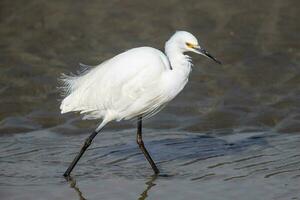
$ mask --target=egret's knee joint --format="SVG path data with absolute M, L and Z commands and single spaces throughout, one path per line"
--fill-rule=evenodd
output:
M 142 138 L 137 138 L 136 142 L 137 142 L 138 145 L 144 145 Z
M 86 146 L 90 146 L 92 142 L 92 140 L 88 138 L 87 140 L 86 138 L 84 145 Z

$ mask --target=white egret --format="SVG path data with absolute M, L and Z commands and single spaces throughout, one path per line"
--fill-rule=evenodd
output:
M 194 52 L 205 56 L 220 64 L 220 62 L 213 57 L 203 48 L 199 44 L 196 38 L 191 33 L 184 31 L 177 31 L 165 44 L 165 54 L 159 50 L 151 47 L 141 47 L 128 50 L 102 63 L 95 67 L 89 69 L 79 75 L 69 76 L 64 75 L 62 79 L 65 96 L 60 107 L 62 113 L 74 111 L 84 115 L 83 119 L 102 119 L 102 121 L 92 134 L 86 139 L 83 146 L 80 151 L 64 174 L 65 177 L 69 176 L 74 167 L 94 138 L 108 122 L 115 120 L 117 121 L 138 118 L 137 131 L 137 143 L 156 174 L 160 173 L 144 145 L 142 138 L 142 117 L 150 117 L 158 112 L 182 90 L 188 81 L 189 74 L 192 66 L 191 59 L 185 52 Z

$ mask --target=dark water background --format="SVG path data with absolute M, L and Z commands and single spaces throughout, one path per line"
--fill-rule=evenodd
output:
M 197 1 L 162 0 L 158 1 L 45 1 L 41 0 L 19 1 L 1 0 L 0 5 L 0 176 L 0 199 L 193 199 L 300 199 L 300 58 L 300 23 L 299 19 L 300 2 L 296 0 L 236 1 L 231 0 Z M 73 181 L 68 182 L 61 176 L 83 141 L 96 125 L 98 121 L 82 121 L 77 114 L 59 115 L 58 77 L 61 73 L 76 72 L 79 62 L 96 65 L 116 54 L 133 47 L 145 45 L 163 49 L 164 43 L 175 30 L 186 30 L 195 34 L 204 47 L 224 63 L 222 67 L 202 57 L 194 55 L 194 66 L 188 86 L 167 108 L 144 124 L 145 142 L 163 174 L 169 176 L 155 177 L 135 144 L 135 124 L 131 122 L 112 123 L 95 140 L 74 171 Z

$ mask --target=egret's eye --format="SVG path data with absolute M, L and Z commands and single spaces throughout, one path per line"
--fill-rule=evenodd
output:
M 186 42 L 187 47 L 192 48 L 195 46 L 196 45 L 194 45 L 190 43 Z

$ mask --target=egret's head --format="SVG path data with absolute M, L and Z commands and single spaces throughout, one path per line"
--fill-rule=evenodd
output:
M 216 59 L 211 55 L 202 47 L 199 45 L 198 41 L 195 36 L 188 32 L 184 31 L 177 31 L 170 39 L 169 41 L 173 43 L 183 52 L 194 52 L 198 54 L 202 55 L 211 59 L 220 64 L 222 63 Z

